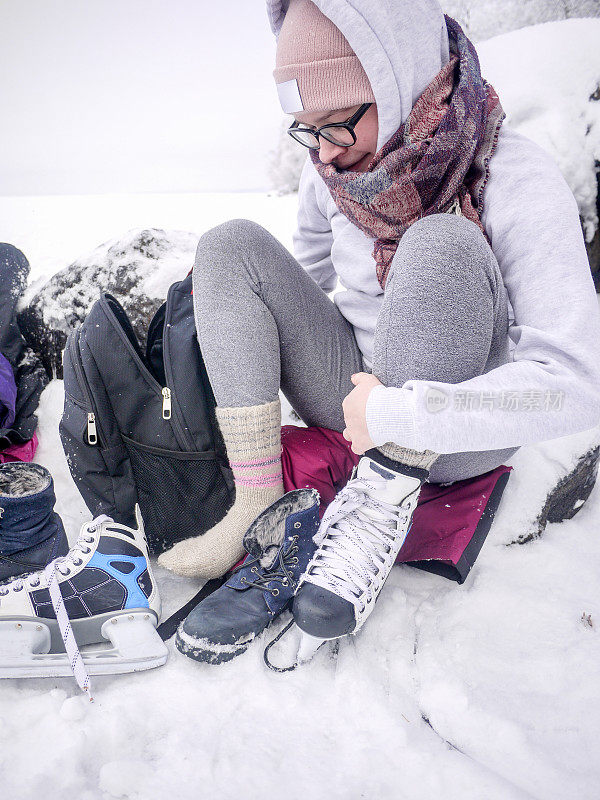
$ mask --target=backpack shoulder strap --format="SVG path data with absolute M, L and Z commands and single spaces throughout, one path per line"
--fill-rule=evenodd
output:
M 162 640 L 166 641 L 172 637 L 175 633 L 180 624 L 195 607 L 203 600 L 219 588 L 230 575 L 226 575 L 220 578 L 210 580 L 183 606 L 174 613 L 157 627 L 157 631 Z

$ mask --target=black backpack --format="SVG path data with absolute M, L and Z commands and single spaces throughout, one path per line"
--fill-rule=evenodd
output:
M 216 524 L 224 515 L 234 500 L 233 478 L 214 412 L 215 402 L 196 337 L 193 312 L 192 281 L 191 275 L 170 287 L 166 302 L 158 309 L 149 327 L 144 353 L 124 309 L 112 295 L 103 293 L 79 328 L 69 335 L 63 357 L 65 401 L 60 428 L 61 440 L 73 478 L 92 516 L 104 513 L 126 525 L 135 527 L 134 503 L 140 504 L 150 551 L 156 555 L 184 539 L 201 534 Z

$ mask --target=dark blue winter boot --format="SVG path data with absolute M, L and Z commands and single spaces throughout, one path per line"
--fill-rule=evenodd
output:
M 198 604 L 179 627 L 176 639 L 177 649 L 190 658 L 215 664 L 230 660 L 245 651 L 250 644 L 273 620 L 290 607 L 297 584 L 315 550 L 313 539 L 319 525 L 319 494 L 314 489 L 299 489 L 287 493 L 262 512 L 250 526 L 244 537 L 243 544 L 249 554 L 225 584 Z
M 49 562 L 60 556 L 66 555 L 69 549 L 62 521 L 54 509 L 55 498 L 52 475 L 40 464 L 15 462 L 0 466 L 0 581 L 43 569 Z

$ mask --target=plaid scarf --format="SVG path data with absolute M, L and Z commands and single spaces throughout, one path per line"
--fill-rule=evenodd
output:
M 476 50 L 457 22 L 446 16 L 451 58 L 420 96 L 406 121 L 370 161 L 365 172 L 340 170 L 332 164 L 321 164 L 317 151 L 309 151 L 312 162 L 327 186 L 339 210 L 365 234 L 376 238 L 373 252 L 379 284 L 384 288 L 399 240 L 413 223 L 424 216 L 458 210 L 485 233 L 481 220 L 483 192 L 489 176 L 489 164 L 496 147 L 500 129 L 505 115 L 495 90 L 482 78 Z

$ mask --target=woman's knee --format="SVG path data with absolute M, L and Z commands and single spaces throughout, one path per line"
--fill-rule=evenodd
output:
M 474 291 L 476 295 L 482 290 L 487 292 L 487 286 L 494 296 L 501 288 L 501 275 L 497 261 L 489 244 L 480 228 L 473 222 L 462 216 L 451 214 L 434 214 L 423 218 L 414 223 L 402 237 L 392 265 L 390 280 L 394 273 L 408 272 L 413 280 L 420 280 L 428 284 L 433 274 L 446 285 L 459 284 L 467 295 Z
M 265 235 L 271 236 L 262 226 L 251 220 L 240 218 L 236 218 L 221 223 L 205 232 L 200 238 L 197 250 L 197 258 L 208 252 L 213 253 L 226 253 L 236 250 L 244 251 L 252 248 L 263 239 Z
M 209 280 L 222 280 L 225 274 L 246 269 L 252 261 L 252 256 L 262 250 L 265 238 L 272 235 L 260 225 L 250 220 L 240 218 L 226 221 L 210 229 L 203 234 L 198 243 L 194 265 L 194 284 Z
M 0 242 L 0 262 L 7 264 L 17 264 L 22 269 L 29 268 L 29 264 L 24 254 L 17 248 L 11 244 Z
M 486 261 L 494 257 L 490 247 L 481 229 L 473 222 L 462 216 L 447 213 L 430 215 L 420 219 L 411 226 L 401 239 L 398 250 L 401 254 L 407 251 L 422 253 L 427 254 L 427 262 L 433 260 L 437 265 L 444 264 L 453 265 L 468 261 Z
M 462 215 L 447 213 L 439 213 L 422 217 L 411 225 L 401 240 L 401 244 L 410 246 L 421 241 L 440 244 L 452 251 L 461 252 L 472 250 L 485 250 L 488 245 L 481 229 L 473 222 Z

